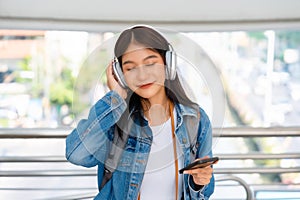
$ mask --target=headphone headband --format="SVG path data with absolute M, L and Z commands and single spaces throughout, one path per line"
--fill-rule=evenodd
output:
M 144 27 L 149 28 L 155 31 L 159 34 L 167 41 L 168 45 L 168 50 L 166 50 L 165 58 L 166 68 L 166 79 L 173 80 L 175 79 L 176 75 L 177 57 L 173 47 L 163 35 L 164 34 L 162 34 L 154 28 L 147 25 L 135 25 L 131 27 L 124 30 L 128 30 L 140 27 L 142 28 Z M 117 80 L 122 87 L 126 89 L 127 85 L 123 74 L 121 65 L 118 60 L 117 57 L 115 57 L 113 63 L 113 72 L 115 75 L 117 79 Z

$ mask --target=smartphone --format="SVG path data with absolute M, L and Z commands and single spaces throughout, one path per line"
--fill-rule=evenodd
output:
M 218 157 L 211 157 L 213 158 L 208 158 L 200 160 L 197 160 L 191 163 L 187 166 L 179 170 L 179 173 L 182 174 L 183 172 L 183 171 L 192 169 L 201 168 L 211 165 L 216 163 L 219 159 Z

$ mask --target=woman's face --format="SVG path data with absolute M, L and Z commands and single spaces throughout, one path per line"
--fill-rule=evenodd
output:
M 165 68 L 163 59 L 160 54 L 152 50 L 141 45 L 132 43 L 129 46 L 125 52 L 122 57 L 122 66 L 125 80 L 129 88 L 141 97 L 149 99 L 158 97 L 165 94 L 164 82 L 165 80 Z

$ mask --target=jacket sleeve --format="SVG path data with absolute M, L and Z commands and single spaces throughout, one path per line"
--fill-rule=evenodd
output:
M 126 104 L 125 100 L 120 97 L 116 92 L 110 90 L 104 97 L 97 101 L 95 105 L 91 107 L 89 114 L 87 119 L 80 120 L 76 128 L 67 136 L 66 141 L 66 156 L 67 160 L 74 164 L 83 166 L 88 167 L 92 167 L 96 165 L 100 162 L 104 163 L 111 141 L 113 137 L 113 129 L 114 125 L 120 118 L 122 114 L 126 108 Z
M 196 158 L 200 158 L 206 156 L 212 157 L 213 156 L 212 149 L 212 129 L 210 121 L 207 115 L 204 110 L 200 108 L 200 121 L 198 131 L 198 144 L 200 144 L 197 150 L 196 157 Z M 195 183 L 194 182 L 192 177 L 189 177 L 189 181 L 190 191 L 192 199 L 206 200 L 210 199 L 209 198 L 212 194 L 214 190 L 215 182 L 214 175 L 213 175 L 208 185 L 206 185 L 199 190 L 195 189 L 197 188 Z

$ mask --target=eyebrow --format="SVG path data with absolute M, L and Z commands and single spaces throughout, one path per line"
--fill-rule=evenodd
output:
M 151 56 L 147 56 L 147 57 L 142 60 L 145 61 L 146 61 L 153 58 L 158 58 L 158 56 L 156 55 L 149 55 Z M 126 61 L 121 65 L 131 64 L 135 62 L 129 60 L 127 61 Z

